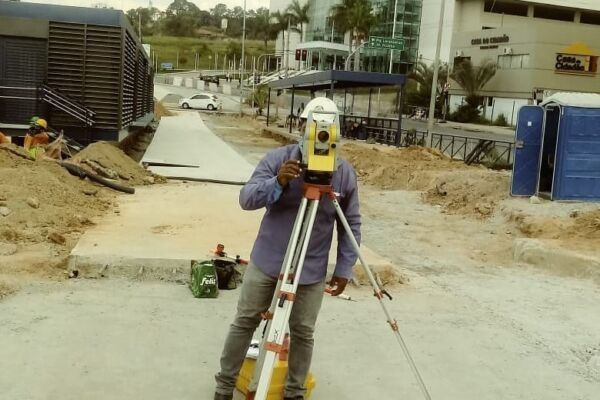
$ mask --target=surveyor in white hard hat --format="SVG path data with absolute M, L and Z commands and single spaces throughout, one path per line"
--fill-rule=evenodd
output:
M 301 151 L 299 144 L 293 144 L 270 151 L 259 163 L 247 184 L 241 189 L 239 201 L 244 210 L 266 209 L 250 258 L 239 297 L 236 315 L 228 333 L 220 361 L 221 369 L 216 376 L 217 383 L 214 400 L 231 400 L 239 372 L 255 331 L 261 321 L 261 314 L 268 310 L 273 296 L 297 213 L 304 195 L 303 172 L 300 165 Z M 324 293 L 329 254 L 336 217 L 334 204 L 324 201 L 319 206 L 296 296 L 289 320 L 290 343 L 288 364 L 289 368 L 284 391 L 284 400 L 303 400 L 306 390 L 304 385 L 310 368 L 313 349 L 313 333 Z M 339 160 L 338 169 L 333 173 L 331 182 L 335 192 L 339 194 L 340 205 L 356 239 L 360 240 L 360 216 L 356 174 L 351 165 L 343 160 Z M 338 243 L 336 265 L 330 284 L 334 297 L 341 294 L 352 275 L 352 266 L 356 263 L 357 256 L 350 239 L 342 226 L 338 226 Z M 337 108 L 331 99 L 317 98 L 308 103 L 301 116 L 305 121 L 311 111 L 318 110 L 337 112 Z
M 300 120 L 299 123 L 299 130 L 302 135 L 305 129 L 308 116 L 310 111 L 321 111 L 338 112 L 338 109 L 334 102 L 328 98 L 324 97 L 318 97 L 311 100 L 299 115 Z

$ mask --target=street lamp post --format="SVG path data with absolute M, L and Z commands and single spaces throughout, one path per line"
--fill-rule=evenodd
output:
M 445 7 L 445 0 L 441 0 L 441 6 L 439 24 L 437 40 L 436 53 L 434 64 L 434 68 L 430 104 L 428 122 L 427 143 L 431 144 L 432 138 L 432 131 L 434 123 L 435 113 L 435 106 L 437 91 L 438 78 L 439 74 L 440 58 L 440 53 L 442 40 L 443 22 Z
M 244 73 L 245 51 L 245 45 L 246 23 L 246 0 L 244 0 L 243 15 L 242 39 L 242 56 L 240 82 L 240 117 L 243 116 L 243 102 L 244 84 L 243 77 Z
M 396 28 L 397 8 L 398 4 L 398 0 L 395 0 L 394 11 L 393 25 L 392 32 L 392 38 L 395 38 Z M 392 49 L 391 48 L 390 53 L 389 74 L 391 74 L 393 69 L 393 56 L 394 50 Z

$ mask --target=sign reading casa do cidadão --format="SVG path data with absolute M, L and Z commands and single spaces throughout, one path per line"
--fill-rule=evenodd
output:
M 598 68 L 598 55 L 586 45 L 582 43 L 576 43 L 563 49 L 558 53 L 556 54 L 555 65 L 555 72 L 565 74 L 596 75 Z

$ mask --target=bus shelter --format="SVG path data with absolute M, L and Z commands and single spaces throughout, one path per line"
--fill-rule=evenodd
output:
M 402 133 L 402 112 L 404 96 L 404 88 L 406 81 L 406 76 L 401 74 L 388 74 L 382 73 L 331 70 L 327 71 L 313 71 L 300 75 L 268 82 L 267 125 L 269 124 L 271 95 L 273 90 L 279 91 L 291 90 L 291 104 L 289 116 L 294 116 L 294 97 L 297 91 L 310 92 L 312 98 L 319 92 L 325 92 L 327 96 L 332 99 L 336 91 L 344 90 L 344 113 L 340 113 L 340 120 L 343 130 L 350 123 L 365 123 L 368 135 L 375 138 L 378 142 L 400 146 Z M 375 118 L 371 116 L 373 91 L 379 88 L 394 88 L 397 92 L 397 118 Z M 346 115 L 346 95 L 348 90 L 369 89 L 367 116 Z M 289 124 L 289 131 L 292 132 L 292 124 Z

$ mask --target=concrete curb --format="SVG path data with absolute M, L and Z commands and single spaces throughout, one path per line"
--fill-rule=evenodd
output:
M 68 271 L 78 271 L 79 277 L 84 278 L 124 278 L 140 280 L 156 280 L 182 283 L 189 282 L 191 262 L 191 260 L 177 259 L 167 259 L 133 258 L 108 255 L 103 256 L 97 255 L 90 256 L 71 254 L 68 259 Z
M 597 257 L 562 248 L 558 245 L 556 241 L 548 240 L 543 241 L 534 239 L 516 239 L 513 244 L 513 253 L 514 261 L 526 263 L 560 275 L 579 278 L 590 278 L 600 282 L 600 257 Z

